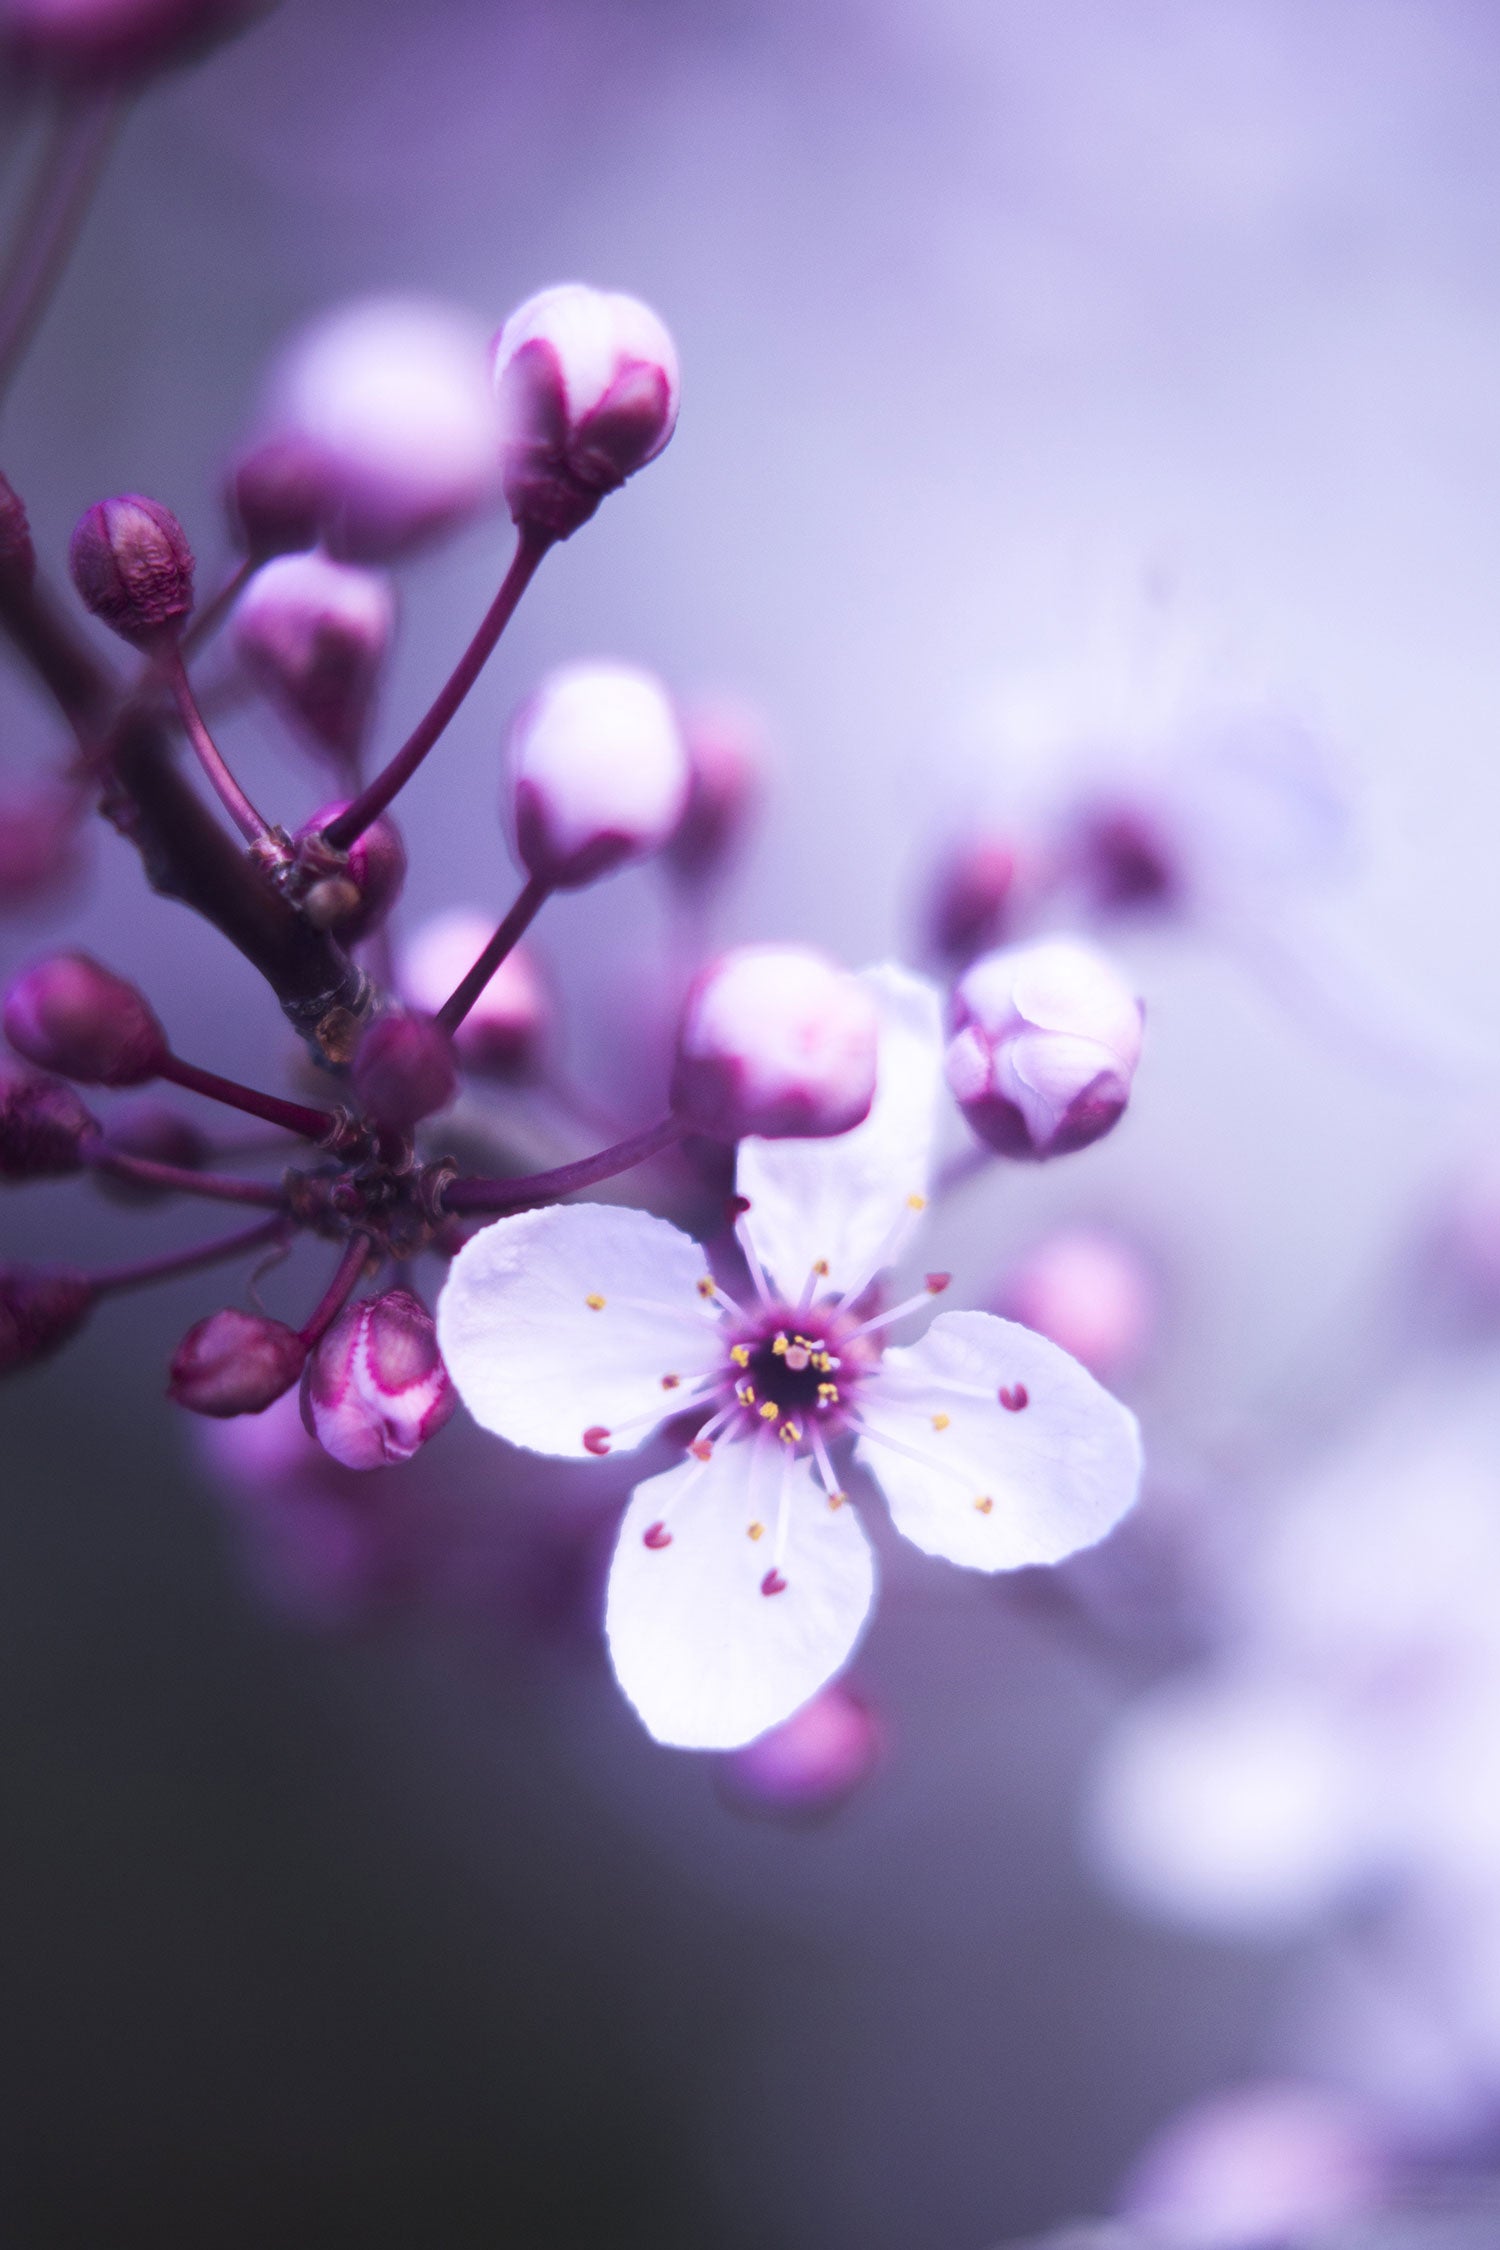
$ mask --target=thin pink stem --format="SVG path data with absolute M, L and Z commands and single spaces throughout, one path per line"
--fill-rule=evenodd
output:
M 298 1334 L 311 1351 L 339 1315 L 363 1273 L 371 1250 L 370 1237 L 356 1232 L 346 1246 L 338 1266 L 324 1295 Z
M 161 668 L 171 688 L 187 735 L 209 782 L 246 841 L 257 844 L 270 835 L 270 828 L 238 783 L 213 740 L 199 710 L 178 646 L 174 645 L 161 658 Z
M 441 1196 L 444 1210 L 454 1214 L 494 1214 L 515 1211 L 557 1199 L 630 1170 L 683 1138 L 684 1127 L 670 1116 L 651 1127 L 592 1156 L 547 1172 L 507 1179 L 462 1178 L 449 1183 Z
M 552 884 L 533 874 L 468 973 L 438 1011 L 434 1021 L 450 1038 L 474 1005 L 497 970 L 524 933 L 552 891 Z
M 272 1210 L 286 1210 L 286 1196 L 279 1185 L 172 1165 L 112 1150 L 100 1142 L 86 1143 L 82 1152 L 89 1168 L 131 1183 Z
M 94 1290 L 100 1294 L 133 1288 L 198 1270 L 249 1252 L 268 1244 L 286 1241 L 293 1228 L 286 1217 L 275 1217 L 228 1237 L 183 1252 L 169 1253 L 163 1257 L 89 1277 Z
M 258 565 L 254 557 L 248 556 L 241 560 L 227 576 L 213 596 L 193 618 L 182 639 L 180 646 L 184 657 L 192 655 L 214 634 Z
M 21 363 L 71 256 L 126 103 L 117 88 L 100 93 L 65 98 L 0 283 L 0 399 L 4 396 Z
M 338 1114 L 305 1106 L 244 1086 L 170 1054 L 160 1067 L 159 1075 L 174 1083 L 319 1144 L 331 1144 L 340 1122 Z
M 334 850 L 345 851 L 390 804 L 414 774 L 463 703 L 493 651 L 551 542 L 550 536 L 523 531 L 499 591 L 464 654 L 427 712 L 387 765 L 325 830 L 326 840 Z

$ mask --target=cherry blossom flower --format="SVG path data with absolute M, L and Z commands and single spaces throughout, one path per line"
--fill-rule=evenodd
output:
M 737 1234 L 754 1287 L 743 1306 L 710 1274 L 700 1245 L 662 1220 L 634 1208 L 560 1205 L 499 1219 L 459 1253 L 438 1309 L 439 1343 L 459 1394 L 481 1426 L 534 1451 L 578 1458 L 636 1446 L 663 1423 L 690 1412 L 697 1423 L 679 1464 L 637 1486 L 625 1513 L 610 1573 L 606 1625 L 615 1674 L 651 1734 L 677 1748 L 734 1749 L 786 1720 L 844 1666 L 858 1642 L 875 1593 L 874 1554 L 835 1461 L 848 1450 L 882 1489 L 897 1529 L 928 1553 L 987 1572 L 1053 1562 L 1104 1537 L 1133 1502 L 1141 1468 L 1135 1419 L 1059 1348 L 1017 1325 L 978 1311 L 942 1314 L 915 1345 L 884 1349 L 884 1331 L 947 1286 L 935 1273 L 915 1298 L 872 1316 L 863 1309 L 876 1280 L 904 1254 L 926 1201 L 943 1053 L 937 994 L 925 983 L 889 967 L 866 974 L 882 1016 L 876 1098 L 865 1123 L 830 1141 L 742 1141 L 737 1158 Z

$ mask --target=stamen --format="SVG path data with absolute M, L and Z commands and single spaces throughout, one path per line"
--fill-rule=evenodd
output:
M 830 1511 L 835 1512 L 847 1503 L 847 1495 L 837 1485 L 828 1451 L 820 1434 L 814 1426 L 810 1433 L 811 1446 L 818 1472 L 826 1493 Z
M 942 1275 L 928 1276 L 924 1290 L 888 1310 L 865 1321 L 853 1333 L 854 1337 L 864 1336 L 888 1325 L 923 1307 L 931 1296 L 939 1294 L 947 1285 L 950 1277 Z
M 818 1385 L 817 1395 L 819 1407 L 824 1409 L 838 1402 L 840 1394 L 837 1385 L 831 1382 L 823 1382 Z
M 818 1259 L 812 1266 L 798 1301 L 797 1309 L 801 1311 L 806 1310 L 811 1304 L 815 1294 L 817 1281 L 828 1278 L 829 1266 L 827 1259 Z
M 1012 1387 L 1002 1386 L 998 1392 L 999 1403 L 1009 1412 L 1018 1412 L 1026 1408 L 1029 1402 L 1029 1394 L 1025 1385 L 1019 1383 Z
M 753 1541 L 757 1541 L 764 1536 L 765 1528 L 764 1524 L 758 1521 L 753 1521 L 748 1528 L 748 1537 Z
M 779 1431 L 779 1436 L 782 1442 L 791 1445 L 795 1445 L 801 1441 L 803 1434 L 802 1426 L 789 1418 Z
M 611 1433 L 607 1426 L 595 1425 L 584 1430 L 582 1437 L 583 1446 L 591 1454 L 597 1457 L 607 1456 L 610 1451 Z
M 643 1543 L 648 1549 L 659 1551 L 670 1545 L 673 1537 L 662 1521 L 657 1521 L 648 1527 L 643 1534 Z
M 734 1363 L 743 1368 L 748 1367 L 751 1355 L 748 1347 L 741 1343 L 731 1347 L 729 1356 Z
M 763 1305 L 770 1307 L 775 1301 L 763 1268 L 741 1217 L 736 1223 L 734 1232 L 745 1259 L 758 1295 Z
M 778 1419 L 780 1411 L 778 1404 L 770 1399 L 761 1404 L 759 1410 L 761 1417 L 770 1422 L 774 1422 Z
M 953 1466 L 872 1428 L 867 1424 L 856 1424 L 860 1436 L 907 1458 L 930 1473 L 944 1477 L 951 1481 L 966 1484 L 968 1480 L 964 1473 Z
M 760 1590 L 763 1596 L 772 1596 L 787 1590 L 788 1580 L 773 1566 L 761 1581 Z
M 982 1514 L 988 1515 L 993 1512 L 994 1504 L 993 1497 L 983 1496 L 975 1499 L 974 1508 Z
M 584 1300 L 588 1308 L 595 1311 L 605 1310 L 606 1302 L 605 1296 L 595 1293 L 589 1293 Z
M 661 1379 L 661 1388 L 665 1391 L 675 1390 L 680 1387 L 682 1378 L 678 1374 L 673 1373 L 664 1375 Z
M 940 1433 L 950 1427 L 951 1417 L 945 1412 L 932 1414 L 931 1421 L 934 1431 Z

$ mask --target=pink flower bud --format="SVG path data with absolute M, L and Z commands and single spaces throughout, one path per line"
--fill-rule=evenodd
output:
M 18 1265 L 0 1267 L 0 1375 L 9 1374 L 47 1357 L 67 1343 L 82 1326 L 94 1303 L 94 1288 L 85 1275 L 70 1269 L 49 1269 Z
M 333 561 L 320 553 L 286 554 L 265 564 L 252 579 L 235 613 L 234 644 L 249 673 L 310 738 L 314 747 L 342 764 L 356 757 L 365 738 L 374 692 L 394 629 L 395 599 L 384 575 Z
M 1014 916 L 1019 859 L 1013 841 L 1000 834 L 980 832 L 952 847 L 941 859 L 930 891 L 926 913 L 926 936 L 934 954 L 955 966 L 965 966 L 978 955 L 1005 942 Z
M 181 525 L 169 509 L 143 495 L 124 495 L 96 503 L 77 521 L 69 547 L 69 568 L 76 590 L 90 612 L 131 644 L 144 648 L 175 637 L 193 608 L 193 555 Z
M 128 1100 L 111 1111 L 101 1136 L 104 1147 L 114 1153 L 189 1170 L 206 1167 L 213 1149 L 208 1137 L 188 1118 L 168 1104 L 149 1095 Z M 101 1169 L 95 1184 L 111 1199 L 126 1204 L 151 1204 L 174 1191 L 117 1177 Z
M 1149 805 L 1105 800 L 1085 806 L 1077 817 L 1067 847 L 1069 869 L 1095 911 L 1108 914 L 1158 911 L 1180 904 L 1187 883 L 1187 871 L 1182 862 L 1180 841 L 1154 815 Z
M 44 779 L 0 792 L 0 912 L 19 911 L 54 897 L 75 879 L 82 863 L 84 802 L 76 790 L 58 782 Z
M 174 1402 L 195 1413 L 218 1418 L 259 1413 L 290 1389 L 302 1372 L 308 1351 L 300 1336 L 288 1326 L 268 1317 L 225 1308 L 203 1319 L 187 1332 L 172 1358 L 167 1389 Z
M 1043 1159 L 1079 1150 L 1106 1134 L 1124 1113 L 1140 1051 L 1144 1011 L 1107 960 L 1090 948 L 1071 940 L 1053 939 L 984 956 L 964 975 L 955 992 L 956 1033 L 945 1061 L 949 1084 L 974 1131 L 1000 1153 L 1014 1158 Z
M 582 887 L 626 861 L 661 849 L 681 820 L 689 789 L 687 759 L 673 707 L 662 685 L 651 674 L 625 665 L 579 662 L 553 670 L 515 716 L 509 738 L 516 853 L 530 874 L 560 888 Z
M 362 832 L 345 855 L 327 853 L 327 872 L 317 875 L 302 900 L 303 911 L 315 927 L 332 930 L 344 944 L 356 943 L 381 925 L 401 894 L 407 871 L 407 855 L 399 830 L 389 815 L 381 815 Z M 352 800 L 343 799 L 325 806 L 298 832 L 297 844 L 305 849 Z
M 629 296 L 572 283 L 543 290 L 511 313 L 495 343 L 494 373 L 503 429 L 503 480 L 506 499 L 516 524 L 564 539 L 592 515 L 601 499 L 662 451 L 672 434 L 678 411 L 679 377 L 676 349 L 659 319 L 647 306 Z
M 438 1351 L 435 1324 L 426 1307 L 405 1289 L 394 1288 L 375 1299 L 346 1308 L 326 1334 L 308 1365 L 303 1388 L 304 1420 L 330 1456 L 351 1469 L 367 1470 L 407 1460 L 444 1425 L 455 1411 L 457 1396 Z
M 456 1096 L 458 1081 L 451 1042 L 430 1018 L 414 1014 L 387 1014 L 366 1030 L 355 1056 L 352 1075 L 355 1092 L 365 1113 L 379 1124 L 400 1131 L 410 1130 L 422 1119 L 447 1107 Z
M 483 336 L 464 317 L 440 305 L 405 299 L 376 299 L 341 308 L 295 340 L 274 377 L 259 437 L 234 474 L 233 488 L 252 553 L 269 554 L 319 537 L 334 555 L 362 562 L 388 562 L 457 527 L 498 498 L 500 418 L 486 375 Z
M 35 554 L 27 513 L 21 500 L 4 476 L 0 474 L 0 579 L 13 586 L 24 587 L 33 581 L 35 570 Z
M 211 44 L 238 31 L 266 9 L 271 0 L 0 0 L 0 42 L 16 65 L 46 74 L 77 79 L 131 77 L 191 60 Z
M 826 1688 L 786 1722 L 724 1758 L 721 1771 L 728 1795 L 744 1808 L 795 1819 L 833 1810 L 872 1774 L 882 1752 L 881 1728 L 868 1706 L 837 1681 Z
M 697 885 L 716 877 L 739 842 L 761 786 L 766 760 L 765 732 L 756 714 L 727 698 L 700 704 L 683 715 L 683 732 L 689 765 L 689 793 L 683 816 L 665 848 L 667 868 L 685 883 Z
M 522 944 L 510 951 L 454 1035 L 453 1048 L 465 1069 L 502 1078 L 522 1076 L 534 1067 L 549 1012 L 547 996 L 531 952 Z M 493 932 L 493 921 L 473 910 L 456 909 L 422 926 L 399 957 L 399 987 L 410 1006 L 434 1015 L 478 958 Z
M 3 1004 L 3 1029 L 13 1049 L 38 1067 L 81 1082 L 121 1088 L 141 1084 L 157 1075 L 169 1052 L 164 1031 L 140 991 L 82 952 L 63 952 L 46 957 L 23 970 L 11 984 Z
M 1156 1280 L 1143 1256 L 1121 1237 L 1102 1229 L 1079 1226 L 1059 1228 L 1036 1244 L 1009 1277 L 1000 1294 L 998 1310 L 1067 1350 L 1101 1381 L 1109 1383 L 1138 1365 L 1149 1346 L 1157 1315 Z
M 69 1086 L 58 1079 L 20 1070 L 0 1060 L 0 1178 L 15 1181 L 68 1175 L 82 1168 L 82 1143 L 99 1131 L 98 1123 Z
M 860 979 L 813 951 L 794 946 L 745 946 L 725 954 L 701 974 L 689 995 L 679 1033 L 672 1097 L 675 1114 L 693 1130 L 715 1139 L 824 1137 L 848 1131 L 868 1115 L 876 1084 L 878 1017 L 871 995 Z

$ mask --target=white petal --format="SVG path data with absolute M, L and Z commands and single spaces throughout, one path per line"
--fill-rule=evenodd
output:
M 740 1746 L 791 1717 L 851 1656 L 874 1595 L 874 1558 L 852 1506 L 832 1507 L 806 1461 L 787 1456 L 773 1441 L 753 1439 L 718 1445 L 709 1464 L 688 1463 L 638 1487 L 624 1519 L 610 1575 L 606 1620 L 611 1656 L 619 1683 L 655 1739 L 675 1747 L 722 1750 Z M 669 1539 L 648 1546 L 645 1534 L 659 1524 Z M 785 1508 L 787 1538 L 778 1559 L 778 1522 Z M 786 1582 L 779 1591 L 762 1591 L 771 1571 Z
M 943 1048 L 940 1000 L 935 985 L 887 965 L 862 973 L 881 1013 L 876 1097 L 867 1120 L 846 1134 L 818 1141 L 745 1139 L 739 1146 L 736 1185 L 751 1206 L 744 1225 L 758 1257 L 785 1295 L 796 1298 L 818 1260 L 829 1266 L 828 1290 L 862 1289 L 876 1273 L 897 1261 L 929 1191 Z
M 624 1206 L 560 1205 L 499 1219 L 476 1235 L 456 1257 L 437 1311 L 439 1346 L 460 1395 L 479 1424 L 518 1445 L 554 1455 L 584 1456 L 583 1432 L 596 1427 L 616 1433 L 615 1447 L 637 1446 L 655 1424 L 681 1407 L 691 1381 L 718 1366 L 724 1356 L 717 1315 L 698 1290 L 709 1269 L 697 1243 L 660 1219 Z
M 881 1484 L 897 1528 L 923 1550 L 971 1568 L 997 1570 L 1052 1563 L 1102 1538 L 1131 1507 L 1142 1472 L 1139 1433 L 1134 1417 L 1065 1352 L 1028 1329 L 990 1314 L 968 1311 L 941 1315 L 915 1346 L 887 1351 L 878 1372 L 861 1385 L 859 1459 Z

